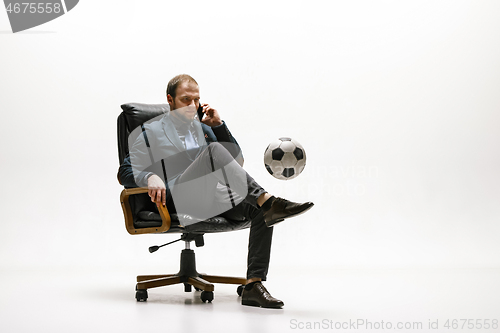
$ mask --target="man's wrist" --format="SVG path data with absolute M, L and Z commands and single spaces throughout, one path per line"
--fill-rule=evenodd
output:
M 223 121 L 221 120 L 217 121 L 219 122 L 214 121 L 214 123 L 211 127 L 211 128 L 215 128 L 223 125 Z
M 224 121 L 220 120 L 219 123 L 212 126 L 211 125 L 212 130 L 214 128 L 218 128 L 224 125 Z

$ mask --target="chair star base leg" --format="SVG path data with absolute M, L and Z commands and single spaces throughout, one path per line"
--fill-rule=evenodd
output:
M 192 285 L 197 290 L 201 290 L 202 292 L 200 297 L 203 302 L 211 302 L 213 299 L 214 283 L 233 284 L 246 284 L 246 278 L 220 276 L 201 274 L 196 271 L 195 252 L 190 249 L 185 249 L 181 251 L 180 271 L 176 274 L 143 275 L 137 276 L 136 293 L 136 297 L 137 301 L 142 302 L 146 301 L 148 297 L 147 289 L 183 283 L 186 291 L 190 293 Z

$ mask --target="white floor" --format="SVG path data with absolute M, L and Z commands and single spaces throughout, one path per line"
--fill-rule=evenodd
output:
M 0 279 L 2 286 L 0 332 L 253 332 L 333 331 L 452 332 L 500 332 L 500 328 L 494 329 L 478 329 L 479 325 L 492 324 L 494 319 L 500 321 L 500 269 L 369 269 L 347 270 L 343 269 L 319 270 L 276 268 L 266 285 L 272 294 L 286 302 L 283 310 L 262 309 L 242 306 L 236 292 L 236 286 L 216 284 L 214 303 L 201 303 L 199 292 L 185 293 L 182 284 L 150 290 L 148 303 L 135 302 L 135 275 L 161 272 L 135 272 L 128 270 L 108 272 L 101 270 L 64 272 L 52 271 L 1 271 Z M 439 329 L 429 329 L 429 323 L 437 322 Z M 455 318 L 458 329 L 451 327 Z M 461 319 L 474 319 L 465 324 Z M 449 319 L 450 328 L 443 327 Z M 474 328 L 466 328 L 473 322 Z M 404 329 L 397 329 L 398 323 Z

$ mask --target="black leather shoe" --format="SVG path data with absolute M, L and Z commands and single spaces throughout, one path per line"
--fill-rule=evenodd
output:
M 311 202 L 301 203 L 303 204 L 296 203 L 277 197 L 273 202 L 270 208 L 263 214 L 266 225 L 270 227 L 282 221 L 286 218 L 297 216 L 305 212 L 311 208 L 314 204 Z
M 272 297 L 265 287 L 260 282 L 256 282 L 250 290 L 243 289 L 242 296 L 242 305 L 253 306 L 267 308 L 282 308 L 284 304 L 282 301 Z

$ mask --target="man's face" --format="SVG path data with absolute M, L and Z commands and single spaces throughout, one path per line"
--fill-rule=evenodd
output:
M 183 82 L 177 87 L 175 100 L 171 95 L 167 95 L 167 100 L 170 106 L 172 116 L 173 116 L 185 122 L 191 122 L 196 116 L 200 98 L 199 93 L 199 89 L 198 85 L 192 82 L 186 81 Z

